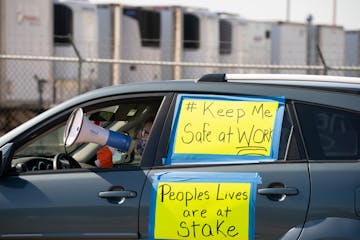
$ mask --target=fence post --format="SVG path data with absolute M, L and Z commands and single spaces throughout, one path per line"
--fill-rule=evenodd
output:
M 80 54 L 80 53 L 77 48 L 74 42 L 73 41 L 72 35 L 70 35 L 72 34 L 68 35 L 70 42 L 74 50 L 76 55 L 77 55 L 79 64 L 78 65 L 78 94 L 81 94 L 81 86 L 82 70 L 82 65 L 83 59 Z
M 122 23 L 121 22 L 122 8 L 119 4 L 115 4 L 113 10 L 114 8 L 113 23 L 113 35 L 114 33 L 113 40 L 113 50 L 114 48 L 113 55 L 113 60 L 116 60 L 115 61 L 120 59 L 121 51 L 120 47 L 121 45 L 121 27 Z M 121 83 L 120 74 L 121 74 L 120 70 L 120 66 L 119 63 L 113 63 L 112 66 L 112 85 L 116 85 Z
M 317 50 L 321 61 L 324 67 L 324 71 L 323 74 L 326 75 L 327 75 L 328 70 L 329 68 L 326 63 L 321 50 L 319 44 L 317 44 Z
M 43 96 L 44 86 L 47 82 L 47 80 L 42 78 L 39 78 L 36 73 L 34 76 L 34 78 L 37 82 L 37 88 L 39 95 L 38 106 L 39 104 L 39 112 L 42 111 L 43 107 Z
M 175 62 L 173 74 L 174 74 L 173 79 L 177 80 L 181 78 L 181 68 L 179 64 L 181 61 L 182 40 L 182 33 L 183 29 L 182 14 L 181 7 L 175 7 L 174 12 L 174 35 L 173 40 L 174 38 L 174 45 L 173 43 L 174 49 L 173 48 L 174 54 L 174 59 L 173 61 Z

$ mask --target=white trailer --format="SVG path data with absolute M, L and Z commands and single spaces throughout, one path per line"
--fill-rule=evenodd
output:
M 355 66 L 359 67 L 360 65 L 360 31 L 346 31 L 345 34 L 345 65 L 348 66 Z M 360 72 L 358 71 L 351 71 L 346 73 L 347 76 L 360 77 Z
M 95 4 L 84 1 L 68 0 L 54 0 L 54 57 L 72 57 L 80 59 L 89 58 L 98 58 L 98 32 L 97 8 Z M 61 101 L 75 95 L 95 88 L 95 81 L 97 78 L 97 68 L 96 64 L 83 63 L 80 61 L 75 62 L 54 62 L 54 77 L 57 101 Z
M 338 26 L 322 25 L 314 25 L 310 24 L 307 26 L 308 32 L 307 65 L 324 65 L 324 61 L 328 67 L 335 66 L 340 66 L 344 65 L 345 61 L 345 33 L 343 28 Z M 310 74 L 332 74 L 339 75 L 344 73 L 337 71 L 336 72 L 330 71 L 325 71 L 325 69 L 320 71 L 312 70 L 307 71 Z
M 219 45 L 219 22 L 217 13 L 209 11 L 205 9 L 183 7 L 183 28 L 182 35 L 183 37 L 182 62 L 196 62 L 217 63 L 219 59 L 218 49 Z M 182 67 L 181 76 L 183 78 L 197 78 L 201 76 L 205 73 L 211 73 L 219 71 L 214 67 Z
M 248 64 L 257 65 L 269 65 L 271 62 L 271 42 L 272 32 L 271 34 L 272 27 L 272 23 L 263 21 L 247 21 L 246 33 L 245 52 L 245 58 L 244 63 Z M 243 73 L 264 73 L 269 70 L 255 69 L 246 69 Z
M 342 66 L 344 63 L 345 38 L 345 33 L 343 27 L 336 26 L 318 25 L 318 43 L 321 50 L 326 61 L 328 65 Z
M 219 59 L 218 49 L 219 47 L 219 27 L 218 14 L 205 9 L 197 8 L 174 6 L 157 7 L 161 15 L 161 61 L 200 63 L 218 63 Z M 162 79 L 191 78 L 199 77 L 205 73 L 217 72 L 219 68 L 213 67 L 202 67 L 182 66 L 177 68 L 176 66 L 163 66 L 161 72 Z M 176 70 L 173 69 L 178 69 L 178 73 Z
M 307 28 L 305 24 L 285 22 L 279 22 L 273 24 L 272 28 L 271 37 L 271 64 L 278 65 L 296 65 L 305 66 L 307 62 Z M 274 70 L 273 73 L 287 73 L 289 70 Z M 307 73 L 303 70 L 296 71 L 292 70 L 291 73 Z
M 137 7 L 113 3 L 111 4 L 97 4 L 98 12 L 98 27 L 99 25 L 98 45 L 99 57 L 107 59 L 122 60 L 160 61 L 161 57 L 160 48 L 161 42 L 160 40 L 161 14 L 158 9 L 151 7 Z M 101 81 L 98 82 L 99 86 L 144 81 L 155 81 L 161 79 L 161 68 L 159 65 L 129 64 L 121 64 L 109 65 L 101 64 L 99 70 Z
M 2 54 L 17 55 L 52 56 L 53 49 L 52 44 L 52 31 L 53 27 L 52 16 L 52 1 L 34 0 L 29 1 L 17 0 L 1 0 L 0 5 L 0 48 Z M 0 83 L 0 106 L 20 106 L 26 104 L 36 105 L 42 102 L 48 102 L 52 100 L 52 63 L 44 61 L 31 61 L 11 60 L 1 60 Z
M 345 61 L 345 33 L 343 27 L 335 26 L 321 25 L 317 26 L 318 30 L 318 43 L 325 61 L 328 66 L 343 66 Z M 338 71 L 328 71 L 327 74 L 330 75 L 344 75 Z
M 247 50 L 247 29 L 248 25 L 246 20 L 236 15 L 220 13 L 219 16 L 219 59 L 220 63 L 233 64 L 246 64 Z M 223 69 L 219 69 L 220 72 L 226 72 L 243 73 L 247 71 L 243 69 L 233 69 L 225 68 Z
M 159 11 L 150 7 L 148 8 L 129 7 L 125 6 L 123 10 L 121 29 L 121 58 L 125 60 L 160 61 L 160 47 L 161 43 L 160 39 L 161 15 Z M 126 83 L 140 81 L 156 81 L 161 79 L 161 66 L 157 65 L 129 64 L 123 64 L 121 68 L 121 82 Z

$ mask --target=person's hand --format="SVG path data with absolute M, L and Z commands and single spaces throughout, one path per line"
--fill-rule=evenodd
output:
M 97 161 L 95 161 L 96 165 L 101 168 L 109 168 L 113 167 L 112 156 L 112 152 L 109 147 L 105 146 L 106 147 L 102 147 L 99 151 L 98 149 L 97 156 Z

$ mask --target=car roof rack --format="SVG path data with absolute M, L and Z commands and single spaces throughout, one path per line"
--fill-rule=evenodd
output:
M 233 74 L 217 73 L 212 74 L 206 74 L 196 81 L 199 82 L 245 82 L 243 81 L 250 82 L 261 82 L 263 83 L 267 81 L 270 82 L 276 81 L 277 82 L 310 82 L 333 83 L 358 84 L 360 84 L 360 78 L 354 77 L 332 76 L 323 75 L 289 74 Z
M 198 82 L 225 82 L 227 81 L 225 77 L 226 77 L 226 74 L 224 73 L 215 73 L 211 74 L 207 74 L 203 76 L 199 79 L 198 78 Z

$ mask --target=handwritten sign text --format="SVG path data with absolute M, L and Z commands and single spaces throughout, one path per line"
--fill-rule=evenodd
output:
M 227 182 L 223 183 L 209 182 L 160 182 L 157 188 L 156 203 L 155 226 L 154 235 L 156 239 L 248 239 L 249 235 L 249 223 L 251 191 L 251 183 L 239 183 Z
M 188 153 L 195 154 L 213 154 L 236 155 L 265 156 L 269 156 L 271 152 L 271 147 L 273 136 L 274 124 L 279 103 L 275 101 L 242 101 L 222 100 L 200 99 L 183 99 L 178 121 L 174 149 L 174 154 L 184 154 Z

